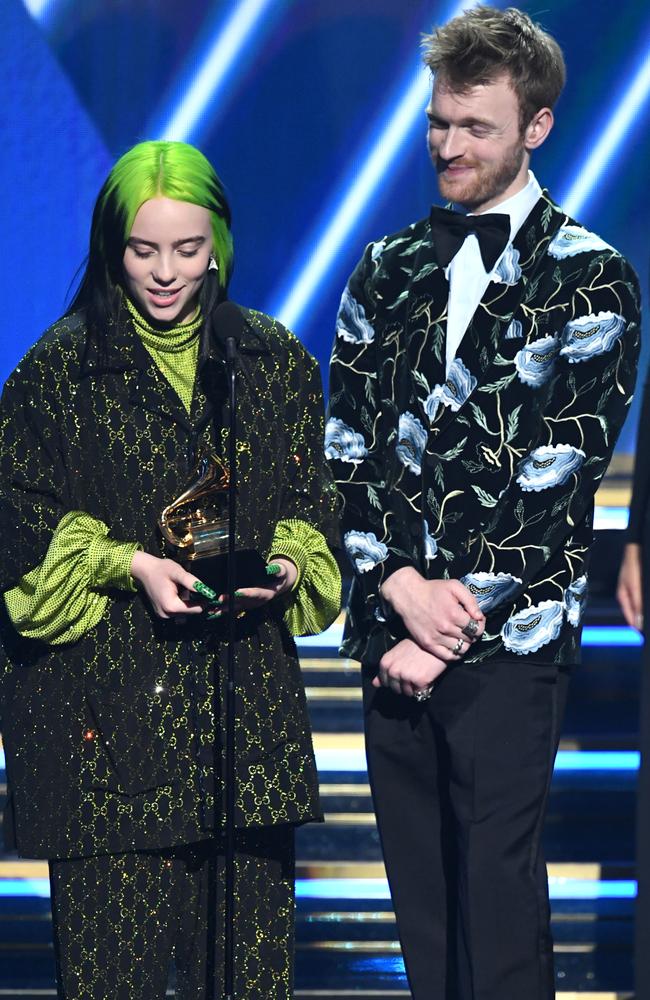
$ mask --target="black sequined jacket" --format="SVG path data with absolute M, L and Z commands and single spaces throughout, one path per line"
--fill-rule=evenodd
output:
M 606 469 L 634 390 L 640 333 L 638 279 L 627 261 L 603 240 L 565 215 L 544 192 L 500 260 L 448 372 L 444 364 L 449 286 L 444 268 L 438 266 L 428 218 L 368 246 L 343 295 L 332 359 L 326 449 L 341 496 L 344 543 L 355 569 L 344 651 L 372 665 L 405 634 L 400 619 L 386 617 L 380 598 L 381 582 L 402 566 L 413 566 L 428 579 L 459 579 L 474 593 L 488 621 L 483 639 L 465 656 L 468 661 L 493 656 L 561 663 L 577 662 L 593 531 L 594 494 Z
M 143 594 L 115 590 L 102 620 L 76 643 L 54 647 L 20 637 L 5 615 L 0 666 L 2 723 L 9 791 L 4 840 L 26 857 L 72 856 L 168 846 L 209 836 L 222 824 L 221 737 L 227 625 L 189 618 L 185 626 L 156 618 Z M 43 559 L 56 526 L 67 511 L 82 510 L 108 524 L 113 539 L 141 542 L 148 552 L 162 553 L 156 519 L 165 505 L 181 492 L 198 454 L 226 448 L 223 362 L 204 337 L 190 416 L 129 325 L 114 331 L 103 353 L 87 335 L 80 313 L 55 323 L 28 354 L 5 385 L 0 414 L 0 591 L 8 590 Z M 279 519 L 297 518 L 309 523 L 336 544 L 336 493 L 323 460 L 321 383 L 318 367 L 293 335 L 265 315 L 242 309 L 246 321 L 240 347 L 238 418 L 238 545 L 268 554 L 275 526 Z M 244 827 L 300 822 L 320 816 L 316 772 L 305 697 L 294 643 L 285 625 L 281 603 L 277 601 L 237 621 L 237 824 Z

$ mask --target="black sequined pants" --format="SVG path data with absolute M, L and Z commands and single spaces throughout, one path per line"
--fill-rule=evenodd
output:
M 166 850 L 50 861 L 50 877 L 59 998 L 67 1000 L 162 1000 L 165 996 L 171 963 L 176 969 L 176 1000 L 220 1000 L 223 994 L 223 925 L 224 859 L 213 840 Z M 235 914 L 235 1000 L 291 1000 L 293 985 L 294 863 L 294 827 L 274 827 L 238 833 Z

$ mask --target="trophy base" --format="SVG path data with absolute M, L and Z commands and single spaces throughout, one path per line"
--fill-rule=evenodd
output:
M 227 593 L 228 581 L 228 553 L 224 553 L 216 555 L 200 557 L 184 562 L 185 568 L 205 584 L 213 589 L 220 595 Z M 235 553 L 235 581 L 236 589 L 242 589 L 250 587 L 261 587 L 267 585 L 270 577 L 265 573 L 266 562 L 258 551 L 250 549 L 238 549 Z

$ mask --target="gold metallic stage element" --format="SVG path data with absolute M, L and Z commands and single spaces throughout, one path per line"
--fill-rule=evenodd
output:
M 358 661 L 348 659 L 300 657 L 301 670 L 305 673 L 320 671 L 331 673 L 347 673 L 356 675 L 360 675 L 360 665 Z
M 363 732 L 335 733 L 320 733 L 316 732 L 313 737 L 315 751 L 334 750 L 364 751 L 365 747 Z M 580 742 L 574 739 L 560 739 L 560 750 L 580 750 L 584 748 Z
M 383 954 L 401 954 L 400 942 L 396 940 L 374 940 L 352 941 L 331 940 L 325 941 L 297 942 L 295 950 L 304 951 L 323 951 L 341 953 L 349 953 L 353 952 Z M 574 944 L 554 944 L 554 953 L 571 954 L 593 954 L 597 949 L 597 945 L 593 943 L 578 943 Z M 579 993 L 581 1000 L 586 995 Z
M 345 860 L 323 861 L 303 861 L 299 860 L 296 865 L 297 873 L 300 878 L 357 879 L 368 879 L 385 878 L 385 869 L 382 861 L 353 861 Z M 586 880 L 603 880 L 632 877 L 632 866 L 616 865 L 602 865 L 598 863 L 562 863 L 548 863 L 547 870 L 549 877 L 557 879 Z M 0 865 L 0 875 L 2 870 Z
M 334 783 L 330 784 L 324 783 L 320 783 L 320 792 L 321 796 L 344 796 L 348 795 L 358 797 L 370 796 L 370 785 L 366 783 L 353 784 L 355 783 Z
M 349 861 L 345 860 L 312 862 L 299 860 L 296 865 L 298 876 L 302 878 L 385 878 L 384 864 L 379 861 Z M 595 880 L 630 877 L 631 873 L 631 866 L 602 865 L 598 863 L 552 863 L 547 866 L 549 877 L 582 880 Z M 0 862 L 0 879 L 19 878 L 26 879 L 49 878 L 47 861 L 11 859 Z
M 362 692 L 361 687 L 311 687 L 307 686 L 305 689 L 306 696 L 308 701 L 347 701 L 362 702 Z
M 344 813 L 329 813 L 325 812 L 325 822 L 332 825 L 343 826 L 351 826 L 355 825 L 364 826 L 372 826 L 376 825 L 375 814 L 370 812 Z M 323 792 L 321 788 L 321 796 Z
M 400 997 L 411 997 L 410 992 L 405 990 L 394 990 L 354 990 L 352 995 L 349 990 L 297 990 L 294 995 L 296 999 L 313 997 L 327 998 L 333 1000 L 337 997 L 348 998 L 353 995 L 355 999 L 369 997 L 390 999 Z M 556 1000 L 634 1000 L 634 994 L 630 993 L 604 992 L 560 992 L 555 993 Z M 5 995 L 1 990 L 0 996 Z

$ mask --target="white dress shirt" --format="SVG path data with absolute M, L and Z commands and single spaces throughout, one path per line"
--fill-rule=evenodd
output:
M 477 238 L 474 234 L 469 234 L 461 247 L 448 266 L 446 273 L 450 284 L 446 344 L 446 368 L 448 372 L 472 317 L 490 282 L 490 276 L 498 267 L 501 256 L 492 272 L 487 273 L 483 265 Z M 511 197 L 479 214 L 499 213 L 510 215 L 510 243 L 512 241 L 541 195 L 542 189 L 530 170 L 527 184 L 523 189 Z

